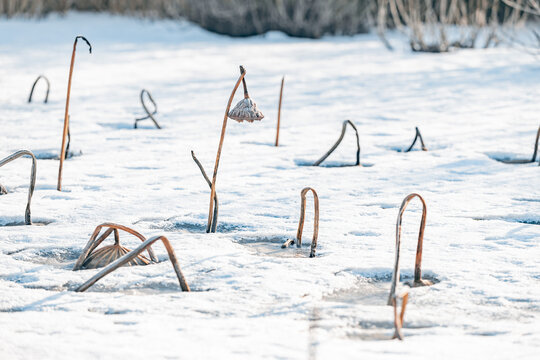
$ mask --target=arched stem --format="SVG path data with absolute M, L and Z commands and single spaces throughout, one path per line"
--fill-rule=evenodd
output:
M 340 136 L 336 143 L 332 146 L 330 150 L 317 161 L 312 165 L 315 166 L 319 166 L 339 145 L 343 139 L 346 131 L 347 124 L 348 124 L 354 129 L 356 136 L 357 143 L 356 164 L 354 165 L 360 165 L 360 151 L 361 151 L 358 131 L 355 125 L 349 120 L 345 120 L 343 123 L 342 127 L 342 131 Z
M 47 77 L 43 75 L 39 75 L 35 81 L 34 82 L 31 89 L 28 100 L 28 103 L 31 103 L 34 90 L 36 85 L 39 81 L 40 79 L 44 79 L 46 82 L 47 86 L 46 95 L 44 101 L 44 103 L 47 103 L 50 89 L 50 83 Z
M 419 194 L 413 193 L 405 198 L 402 203 L 399 212 L 396 225 L 396 251 L 394 267 L 392 277 L 390 294 L 388 300 L 388 305 L 392 305 L 392 302 L 396 294 L 397 283 L 399 282 L 400 274 L 399 266 L 400 258 L 401 233 L 402 217 L 405 210 L 410 201 L 416 197 L 418 197 L 422 204 L 422 217 L 420 225 L 415 262 L 414 278 L 412 287 L 432 285 L 430 281 L 422 280 L 421 275 L 421 268 L 423 245 L 423 241 L 427 212 L 427 208 L 424 199 Z
M 141 118 L 136 118 L 135 120 L 134 127 L 136 130 L 138 122 L 149 118 L 154 122 L 155 126 L 159 129 L 161 129 L 161 127 L 158 123 L 154 116 L 157 112 L 157 105 L 152 96 L 146 89 L 142 89 L 140 95 L 140 100 L 144 110 L 145 111 L 147 115 Z M 146 93 L 149 99 L 153 105 L 154 109 L 151 113 L 148 109 L 144 101 L 144 94 Z
M 164 236 L 155 236 L 145 241 L 135 249 L 126 254 L 104 268 L 74 291 L 79 292 L 83 292 L 105 276 L 115 270 L 134 259 L 147 248 L 149 248 L 155 241 L 161 240 L 165 247 L 178 279 L 182 291 L 191 291 L 184 277 L 174 251 L 168 239 Z
M 25 212 L 25 225 L 32 225 L 31 216 L 31 208 L 30 210 L 32 196 L 35 188 L 36 177 L 37 167 L 37 161 L 34 155 L 31 151 L 27 150 L 20 150 L 5 158 L 0 161 L 0 167 L 1 167 L 10 162 L 18 158 L 26 155 L 32 157 L 32 166 L 30 179 L 30 183 L 29 187 L 27 204 Z
M 215 233 L 216 231 L 218 219 L 218 201 L 217 192 L 214 197 L 214 204 L 215 206 L 212 221 L 211 229 L 210 233 Z M 199 168 L 203 176 L 210 188 L 211 188 L 212 184 L 203 167 L 199 160 L 196 157 L 193 151 L 191 151 L 191 154 L 193 159 Z
M 428 150 L 425 146 L 422 136 L 418 128 L 419 127 L 415 127 L 416 132 L 415 137 L 411 145 L 410 146 L 405 152 L 410 152 L 414 146 L 417 140 L 420 140 L 421 148 L 422 151 L 426 151 Z
M 298 228 L 296 238 L 297 247 L 301 247 L 303 230 L 305 220 L 306 202 L 306 196 L 309 191 L 311 191 L 313 195 L 314 201 L 314 226 L 312 243 L 311 244 L 310 257 L 314 257 L 316 250 L 318 237 L 319 223 L 319 200 L 318 196 L 316 192 L 313 188 L 307 187 L 301 191 L 301 203 L 300 216 Z M 294 243 L 294 240 L 290 239 L 285 242 L 282 246 L 283 249 Z
M 136 231 L 132 229 L 122 225 L 111 223 L 104 223 L 97 226 L 94 231 L 74 266 L 73 271 L 81 270 L 83 265 L 86 260 L 97 247 L 114 231 L 115 240 L 115 244 L 119 244 L 119 237 L 118 230 L 124 231 L 138 238 L 143 242 L 147 240 L 143 235 Z M 148 253 L 151 260 L 155 262 L 159 262 L 153 251 L 151 247 L 148 247 Z M 103 234 L 98 238 L 97 237 L 100 233 L 103 228 L 107 228 Z
M 89 47 L 89 52 L 92 53 L 92 46 L 86 38 L 82 36 L 77 36 L 74 41 L 69 73 L 68 82 L 65 111 L 63 131 L 61 148 L 59 153 L 60 158 L 60 162 L 58 176 L 57 190 L 61 192 L 63 163 L 66 156 L 65 152 L 66 144 L 66 139 L 69 127 L 69 106 L 71 87 L 73 70 L 75 58 L 76 50 L 76 46 L 79 38 L 85 41 Z
M 240 84 L 243 80 L 246 72 L 243 66 L 240 66 L 240 70 L 241 74 L 236 83 L 231 93 L 230 97 L 228 101 L 223 120 L 221 134 L 216 157 L 214 169 L 211 186 L 211 192 L 209 210 L 206 232 L 209 233 L 211 230 L 213 214 L 213 209 L 215 193 L 215 187 L 218 168 L 225 134 L 228 116 L 231 104 L 234 98 L 235 93 L 238 88 Z M 247 90 L 245 87 L 245 94 L 247 94 Z
M 282 99 L 284 83 L 284 79 L 285 77 L 283 75 L 281 82 L 278 110 L 277 127 L 275 143 L 276 148 L 279 144 L 279 139 L 280 125 L 281 111 L 282 103 Z

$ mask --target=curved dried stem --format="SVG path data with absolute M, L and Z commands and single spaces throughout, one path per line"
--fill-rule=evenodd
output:
M 422 204 L 422 217 L 419 232 L 416 255 L 415 264 L 414 281 L 413 279 L 412 287 L 433 285 L 430 281 L 421 279 L 421 268 L 423 244 L 423 240 L 426 221 L 427 209 L 424 199 L 418 194 L 412 193 L 405 198 L 402 203 L 399 212 L 396 225 L 396 251 L 394 267 L 391 284 L 391 288 L 388 300 L 388 305 L 392 305 L 392 302 L 396 295 L 397 282 L 399 282 L 400 274 L 399 264 L 400 260 L 401 231 L 402 217 L 405 210 L 410 201 L 416 197 L 418 197 Z
M 330 150 L 317 161 L 312 165 L 315 166 L 319 166 L 323 161 L 327 159 L 330 154 L 337 148 L 343 139 L 346 131 L 347 125 L 348 123 L 354 130 L 356 135 L 357 145 L 356 161 L 355 165 L 357 166 L 360 165 L 360 151 L 361 151 L 358 131 L 355 125 L 349 120 L 345 120 L 343 123 L 342 127 L 342 131 L 340 136 L 336 143 L 330 148 Z
M 416 132 L 415 137 L 411 145 L 410 146 L 405 152 L 410 152 L 414 146 L 418 139 L 419 141 L 420 139 L 421 149 L 422 151 L 426 151 L 428 150 L 425 145 L 421 134 L 418 128 L 419 127 L 415 127 Z
M 32 166 L 30 178 L 30 183 L 29 187 L 27 204 L 25 212 L 25 225 L 32 225 L 31 216 L 31 208 L 30 210 L 32 196 L 35 188 L 36 177 L 37 167 L 37 161 L 34 155 L 31 151 L 27 150 L 20 150 L 5 158 L 0 161 L 0 167 L 1 167 L 10 162 L 18 158 L 26 155 L 32 157 Z
M 301 207 L 299 223 L 296 238 L 297 247 L 301 248 L 303 230 L 305 218 L 306 204 L 306 194 L 310 191 L 312 192 L 314 200 L 314 226 L 312 243 L 311 244 L 310 257 L 315 257 L 315 254 L 317 245 L 319 225 L 319 200 L 318 196 L 316 192 L 313 188 L 307 187 L 301 191 Z M 285 248 L 292 244 L 296 241 L 294 239 L 288 239 L 282 246 L 282 248 Z
M 283 75 L 281 82 L 280 92 L 279 99 L 278 111 L 277 126 L 276 136 L 275 145 L 277 147 L 279 143 L 280 121 L 281 116 L 282 98 L 283 93 L 284 81 L 285 75 L 284 77 Z
M 44 104 L 48 102 L 49 93 L 50 89 L 50 82 L 47 77 L 43 75 L 39 75 L 35 81 L 34 82 L 31 89 L 28 100 L 28 103 L 31 103 L 34 90 L 36 85 L 39 81 L 40 79 L 44 79 L 46 82 L 47 86 L 46 95 L 44 100 Z
M 156 120 L 153 115 L 157 114 L 157 105 L 150 93 L 146 89 L 142 89 L 140 95 L 140 100 L 144 110 L 145 111 L 147 115 L 145 117 L 137 118 L 135 120 L 134 127 L 136 130 L 138 122 L 149 118 L 154 122 L 155 126 L 159 129 L 161 129 L 161 127 Z M 154 109 L 151 113 L 148 109 L 144 101 L 144 95 L 146 92 L 147 96 L 153 105 Z
M 218 219 L 218 201 L 217 192 L 214 197 L 214 204 L 215 206 L 212 220 L 211 231 L 209 232 L 215 233 L 216 231 Z M 212 184 L 203 167 L 199 160 L 196 157 L 193 151 L 191 151 L 191 154 L 193 159 L 199 168 L 203 176 L 210 188 L 212 187 Z
M 59 153 L 60 158 L 60 162 L 58 176 L 57 190 L 61 192 L 62 178 L 63 162 L 67 155 L 65 152 L 66 144 L 66 139 L 69 129 L 69 106 L 71 87 L 72 77 L 75 58 L 76 50 L 76 46 L 79 39 L 83 39 L 89 47 L 89 53 L 92 54 L 92 46 L 86 38 L 82 36 L 76 36 L 74 41 L 69 73 L 67 92 L 65 110 L 64 123 L 61 148 Z
M 508 164 L 521 164 L 534 163 L 536 160 L 537 155 L 540 136 L 540 128 L 539 126 L 536 136 L 533 153 L 531 160 L 525 159 L 521 159 L 501 160 L 497 160 L 499 161 Z M 540 157 L 539 159 L 539 167 L 540 165 Z
M 97 226 L 94 231 L 74 266 L 73 271 L 81 270 L 85 262 L 95 249 L 114 231 L 115 240 L 115 244 L 119 246 L 119 235 L 118 230 L 124 231 L 138 238 L 143 242 L 147 239 L 138 232 L 132 229 L 122 225 L 111 223 L 104 223 Z M 157 262 L 158 260 L 151 247 L 148 247 L 148 255 L 153 262 Z M 107 228 L 99 238 L 98 236 L 103 228 Z
M 75 290 L 77 292 L 84 292 L 95 283 L 108 274 L 134 259 L 135 258 L 146 249 L 150 247 L 155 241 L 161 240 L 165 247 L 168 253 L 168 255 L 178 279 L 182 291 L 191 291 L 186 281 L 181 270 L 180 266 L 174 251 L 168 239 L 164 236 L 155 236 L 145 241 L 135 249 L 131 251 L 107 266 Z
M 399 297 L 401 300 L 401 310 L 398 312 L 398 296 L 394 297 L 392 300 L 392 304 L 394 311 L 394 327 L 395 331 L 394 332 L 393 339 L 398 338 L 396 339 L 403 340 L 404 338 L 402 331 L 404 320 L 404 316 L 408 299 L 409 294 L 406 293 Z
M 213 215 L 213 209 L 215 194 L 216 193 L 215 188 L 217 173 L 225 134 L 228 116 L 229 110 L 235 94 L 240 84 L 243 80 L 245 76 L 246 72 L 243 66 L 240 66 L 240 75 L 231 93 L 230 97 L 228 101 L 223 120 L 221 133 L 220 140 L 216 157 L 214 169 L 211 186 L 211 192 L 209 210 L 206 232 L 208 233 L 211 231 Z M 247 90 L 245 87 L 245 94 L 247 94 Z

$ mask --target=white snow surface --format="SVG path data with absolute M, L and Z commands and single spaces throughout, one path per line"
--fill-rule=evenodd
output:
M 435 54 L 413 54 L 404 46 L 390 53 L 374 35 L 324 38 L 320 40 L 295 39 L 279 34 L 237 39 L 212 34 L 186 22 L 152 21 L 105 15 L 71 13 L 66 17 L 51 16 L 41 20 L 0 19 L 0 159 L 22 148 L 38 154 L 59 154 L 70 56 L 74 37 L 82 34 L 94 45 L 91 56 L 84 42 L 78 42 L 70 106 L 72 150 L 83 154 L 64 161 L 63 192 L 55 191 L 59 160 L 38 160 L 37 184 L 32 203 L 33 220 L 47 226 L 0 226 L 0 359 L 162 359 L 509 359 L 538 359 L 540 350 L 540 170 L 538 164 L 507 165 L 493 158 L 530 158 L 539 121 L 540 69 L 538 58 L 508 47 Z M 97 224 L 113 222 L 132 227 L 148 237 L 161 234 L 170 239 L 192 292 L 182 293 L 162 243 L 154 244 L 159 264 L 118 269 L 82 294 L 72 291 L 99 270 L 70 271 Z M 386 304 L 395 252 L 395 224 L 401 200 L 412 191 L 424 196 L 428 209 L 422 265 L 424 276 L 437 282 L 431 287 L 412 288 L 405 318 L 404 341 L 393 340 L 393 309 Z M 220 207 L 218 233 L 205 234 L 210 190 L 189 154 L 192 149 L 211 175 L 226 104 L 239 73 L 239 64 L 246 66 L 248 91 L 266 117 L 252 124 L 229 120 L 217 180 Z M 0 224 L 23 222 L 31 160 L 20 159 L 0 168 L 0 181 L 10 193 L 0 196 Z M 301 190 L 312 186 L 320 196 L 320 234 L 316 258 L 308 258 L 313 226 L 313 203 L 309 194 L 302 249 L 281 249 L 280 244 L 297 233 Z M 403 219 L 402 278 L 412 278 L 421 207 L 414 199 Z M 355 161 L 355 137 L 350 127 L 340 147 L 319 167 L 306 166 L 320 158 L 337 140 L 344 119 L 351 119 L 359 129 L 364 167 L 338 167 Z M 149 89 L 159 108 L 155 116 L 163 129 L 155 129 L 149 119 L 133 130 L 134 118 L 144 116 L 138 97 L 142 88 Z M 48 76 L 52 86 L 48 105 L 41 102 L 45 84 L 38 84 L 32 104 L 26 102 L 31 85 L 39 73 Z M 285 75 L 280 147 L 273 147 L 281 76 Z M 419 126 L 429 151 L 398 152 L 409 146 Z M 121 243 L 133 249 L 139 241 L 122 232 Z M 240 87 L 232 106 L 243 97 Z

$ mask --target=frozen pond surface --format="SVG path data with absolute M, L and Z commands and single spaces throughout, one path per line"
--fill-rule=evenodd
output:
M 43 157 L 58 157 L 70 56 L 74 35 L 85 35 L 93 44 L 92 56 L 81 43 L 76 57 L 71 100 L 71 150 L 78 154 L 64 162 L 62 193 L 55 190 L 59 161 L 39 159 L 31 215 L 48 226 L 0 226 L 0 358 L 109 359 L 117 358 L 352 359 L 480 359 L 537 358 L 540 350 L 540 168 L 535 164 L 509 165 L 493 159 L 530 158 L 539 121 L 540 69 L 537 58 L 515 49 L 501 48 L 440 54 L 413 54 L 404 48 L 389 53 L 374 35 L 307 40 L 293 39 L 274 33 L 261 38 L 233 39 L 207 33 L 192 25 L 172 22 L 150 22 L 109 16 L 72 14 L 38 21 L 0 19 L 0 159 L 19 149 L 28 149 Z M 132 227 L 147 237 L 162 234 L 170 239 L 193 293 L 182 293 L 162 244 L 154 244 L 158 264 L 121 268 L 81 294 L 72 291 L 98 270 L 70 271 L 97 224 L 112 222 Z M 428 209 L 423 258 L 424 277 L 436 280 L 435 286 L 411 289 L 404 327 L 405 342 L 392 341 L 393 311 L 386 305 L 394 257 L 395 223 L 401 200 L 412 191 L 424 195 Z M 246 67 L 249 93 L 266 118 L 253 124 L 229 121 L 217 181 L 220 209 L 218 234 L 204 233 L 210 192 L 189 152 L 193 149 L 208 173 L 212 172 L 225 106 L 242 64 Z M 26 158 L 0 168 L 0 182 L 10 193 L 0 196 L 0 225 L 23 223 L 30 163 Z M 300 190 L 310 185 L 320 196 L 320 232 L 316 258 L 308 258 L 313 226 L 312 198 L 309 194 L 302 248 L 280 249 L 281 243 L 296 235 L 300 206 Z M 407 281 L 412 275 L 421 208 L 415 199 L 405 214 L 403 225 L 402 275 Z M 349 128 L 341 145 L 321 167 L 303 166 L 319 159 L 338 139 L 345 118 L 357 124 L 364 167 L 342 167 L 355 162 L 355 135 Z M 157 120 L 164 129 L 158 131 L 148 119 L 133 130 L 134 118 L 144 116 L 138 97 L 142 88 L 149 89 L 158 106 Z M 280 147 L 273 147 L 281 76 L 285 78 Z M 49 103 L 43 105 L 44 85 L 38 83 L 32 104 L 26 103 L 30 86 L 40 73 L 51 79 Z M 429 150 L 403 153 L 413 140 L 418 125 Z M 139 240 L 123 235 L 122 244 L 133 249 Z

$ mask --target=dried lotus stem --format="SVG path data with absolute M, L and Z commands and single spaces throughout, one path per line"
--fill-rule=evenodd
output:
M 402 331 L 404 320 L 404 316 L 406 307 L 408 300 L 408 293 L 403 294 L 405 295 L 400 296 L 402 302 L 401 305 L 401 310 L 398 314 L 398 308 L 397 310 L 398 304 L 397 297 L 392 298 L 392 304 L 394 311 L 394 327 L 395 331 L 394 332 L 393 339 L 398 338 L 396 339 L 403 340 L 404 338 Z
M 314 200 L 314 224 L 313 237 L 311 245 L 310 258 L 315 257 L 315 255 L 317 244 L 319 225 L 319 200 L 318 196 L 316 192 L 313 188 L 307 187 L 301 191 L 301 207 L 299 224 L 296 237 L 296 242 L 298 248 L 300 248 L 302 243 L 302 236 L 305 218 L 306 204 L 306 195 L 308 191 L 312 192 Z M 294 244 L 295 240 L 293 239 L 288 239 L 282 246 L 282 248 L 285 248 L 292 244 Z
M 282 96 L 283 95 L 284 79 L 285 78 L 283 75 L 281 82 L 280 92 L 279 99 L 278 111 L 277 126 L 276 136 L 275 145 L 277 147 L 279 143 L 280 120 L 281 116 Z
M 137 129 L 137 126 L 138 122 L 149 118 L 154 122 L 155 126 L 159 129 L 161 129 L 161 127 L 156 120 L 153 115 L 157 114 L 157 105 L 152 96 L 146 89 L 142 89 L 140 95 L 140 100 L 144 110 L 145 111 L 147 115 L 144 117 L 135 119 L 134 128 Z M 147 96 L 153 105 L 154 109 L 151 113 L 148 109 L 144 101 L 144 95 L 146 92 Z
M 420 140 L 421 148 L 422 151 L 426 151 L 428 150 L 425 146 L 422 136 L 418 128 L 419 127 L 415 127 L 416 132 L 415 137 L 411 145 L 410 146 L 405 152 L 410 152 L 414 146 L 417 140 Z
M 30 183 L 29 187 L 27 204 L 25 212 L 25 225 L 32 225 L 31 216 L 31 208 L 30 210 L 32 196 L 35 188 L 36 177 L 37 167 L 37 161 L 34 155 L 31 151 L 25 150 L 20 150 L 5 158 L 0 161 L 0 167 L 1 167 L 10 162 L 18 158 L 26 155 L 32 157 L 32 166 L 30 179 Z
M 31 103 L 34 90 L 36 85 L 39 81 L 40 79 L 44 79 L 46 82 L 47 86 L 46 95 L 44 101 L 44 103 L 47 103 L 50 89 L 50 83 L 47 77 L 43 75 L 39 75 L 33 84 L 29 95 L 28 102 L 29 103 Z
M 7 189 L 1 184 L 0 185 L 0 195 L 4 195 L 8 193 Z
M 147 239 L 138 232 L 132 229 L 122 225 L 111 223 L 104 223 L 97 226 L 74 266 L 73 271 L 89 268 L 95 268 L 104 266 L 112 262 L 126 253 L 131 251 L 121 246 L 119 242 L 119 234 L 118 230 L 124 231 L 138 238 L 143 242 Z M 141 255 L 131 260 L 135 260 L 129 265 L 140 265 L 159 261 L 150 246 L 148 249 L 149 260 Z M 115 242 L 114 245 L 103 247 L 97 250 L 95 249 L 114 231 Z M 106 228 L 102 235 L 97 238 L 103 228 Z
M 67 92 L 66 101 L 64 123 L 61 148 L 59 153 L 60 158 L 60 162 L 58 176 L 57 190 L 61 191 L 62 174 L 64 158 L 68 155 L 65 153 L 66 143 L 66 139 L 69 129 L 69 106 L 71 87 L 72 77 L 75 58 L 76 50 L 76 46 L 79 38 L 85 41 L 89 48 L 89 53 L 92 54 L 92 46 L 86 38 L 82 36 L 76 36 L 74 41 L 72 54 L 69 73 Z
M 540 126 L 539 128 L 536 135 L 535 143 L 533 153 L 531 160 L 525 159 L 521 159 L 501 160 L 497 160 L 499 161 L 508 164 L 521 164 L 534 163 L 536 160 L 537 155 L 540 136 Z M 539 167 L 540 165 L 540 156 L 539 158 Z
M 538 148 L 540 136 L 540 126 L 539 126 L 536 137 L 535 142 L 534 149 L 532 157 L 531 162 L 535 162 L 538 151 Z M 539 158 L 539 167 L 540 165 L 540 156 Z
M 114 261 L 76 289 L 74 290 L 77 292 L 83 292 L 86 290 L 102 278 L 108 274 L 134 259 L 147 248 L 149 248 L 155 241 L 161 240 L 165 247 L 168 253 L 168 255 L 178 279 L 182 291 L 191 291 L 184 277 L 174 251 L 168 239 L 164 236 L 155 236 L 145 241 L 135 249 Z
M 399 282 L 400 274 L 399 266 L 400 256 L 401 234 L 402 217 L 405 210 L 410 201 L 416 197 L 418 197 L 422 204 L 422 217 L 419 232 L 416 255 L 415 264 L 414 281 L 413 279 L 412 287 L 427 286 L 432 285 L 431 281 L 421 279 L 421 268 L 423 244 L 423 240 L 426 221 L 427 209 L 424 199 L 418 194 L 412 193 L 405 198 L 402 203 L 399 212 L 396 225 L 396 253 L 393 273 L 392 277 L 390 294 L 388 300 L 388 305 L 392 305 L 392 302 L 396 295 L 397 282 Z
M 217 192 L 214 197 L 214 202 L 215 206 L 212 221 L 211 229 L 210 233 L 215 233 L 216 231 L 218 219 L 218 201 Z M 212 184 L 203 167 L 199 160 L 196 157 L 193 151 L 191 151 L 191 154 L 193 159 L 199 168 L 203 176 L 210 188 L 212 187 Z
M 318 166 L 334 151 L 339 145 L 343 139 L 346 131 L 347 125 L 348 123 L 354 130 L 356 135 L 357 145 L 356 162 L 356 166 L 360 165 L 360 144 L 358 131 L 355 125 L 349 120 L 345 120 L 343 123 L 342 127 L 342 131 L 340 136 L 336 143 L 332 146 L 330 150 L 317 161 L 312 165 L 314 166 Z

